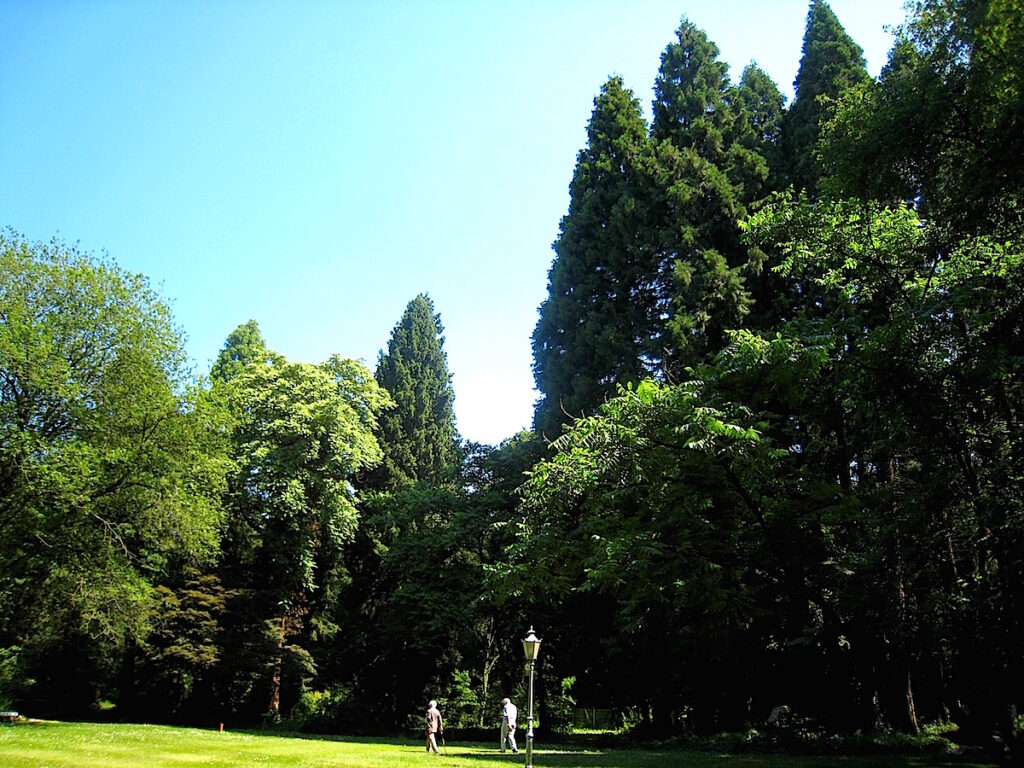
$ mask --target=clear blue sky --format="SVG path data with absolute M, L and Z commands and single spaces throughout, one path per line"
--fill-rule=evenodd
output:
M 641 0 L 338 0 L 331 2 L 0 0 L 0 222 L 37 241 L 58 235 L 146 275 L 172 306 L 198 373 L 205 374 L 228 334 L 239 324 L 255 318 L 269 345 L 292 360 L 318 362 L 335 352 L 364 361 L 371 369 L 410 298 L 427 291 L 443 317 L 459 430 L 470 439 L 495 443 L 529 425 L 534 403 L 530 343 L 575 160 L 597 92 L 610 74 L 619 73 L 649 111 L 659 56 L 685 14 L 717 43 L 734 76 L 753 59 L 791 96 L 808 6 L 804 0 L 698 2 Z M 884 29 L 903 20 L 901 0 L 833 0 L 831 7 L 864 50 L 873 76 L 883 66 L 892 38 Z

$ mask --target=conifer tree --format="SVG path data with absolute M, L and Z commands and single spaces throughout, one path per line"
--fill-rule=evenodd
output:
M 813 196 L 817 191 L 822 172 L 815 151 L 822 125 L 827 121 L 838 98 L 848 89 L 869 80 L 862 49 L 846 32 L 826 0 L 812 0 L 808 15 L 802 50 L 802 57 L 797 77 L 794 82 L 795 100 L 786 117 L 783 128 L 783 144 L 790 181 L 797 190 L 806 190 Z
M 227 382 L 236 378 L 250 365 L 271 362 L 283 362 L 283 357 L 268 348 L 256 321 L 251 319 L 247 323 L 239 325 L 227 338 L 223 347 L 211 369 L 210 376 L 216 381 Z
M 757 198 L 770 173 L 753 125 L 755 93 L 752 74 L 745 92 L 730 86 L 726 64 L 718 59 L 718 48 L 702 31 L 684 19 L 676 33 L 676 40 L 666 47 L 655 85 L 654 120 L 652 127 L 656 170 L 653 179 L 661 200 L 660 234 L 656 243 L 663 263 L 671 265 L 674 284 L 668 298 L 665 325 L 671 341 L 667 373 L 704 361 L 723 346 L 726 330 L 740 325 L 750 303 L 742 273 L 749 259 L 740 235 L 739 221 L 746 215 L 746 204 Z M 761 82 L 758 100 L 770 103 L 770 93 Z
M 443 325 L 428 295 L 420 294 L 410 301 L 401 319 L 393 330 L 386 354 L 382 351 L 378 359 L 376 379 L 392 396 L 397 406 L 380 417 L 380 436 L 385 459 L 373 484 L 393 490 L 416 483 L 440 484 L 449 478 L 457 462 L 457 435 L 453 408 L 454 392 L 443 346 Z
M 747 205 L 762 198 L 768 193 L 785 187 L 782 178 L 780 138 L 785 111 L 784 99 L 773 79 L 755 64 L 751 63 L 743 71 L 739 84 L 730 98 L 735 114 L 732 129 L 737 143 L 759 157 L 766 165 L 766 174 L 763 178 L 755 171 L 744 186 L 742 198 Z
M 535 430 L 551 439 L 558 437 L 560 426 L 572 417 L 591 412 L 621 384 L 637 380 L 659 366 L 661 328 L 658 309 L 668 276 L 663 273 L 651 245 L 652 215 L 645 166 L 649 159 L 648 129 L 637 100 L 618 77 L 609 78 L 596 98 L 588 130 L 588 146 L 579 152 L 570 190 L 570 206 L 560 225 L 560 233 L 553 247 L 557 255 L 549 272 L 548 297 L 540 306 L 540 317 L 533 335 L 534 377 L 541 395 L 535 414 Z
M 610 79 L 596 100 L 588 132 L 588 146 L 580 152 L 570 189 L 571 203 L 555 245 L 556 259 L 549 274 L 549 291 L 534 336 L 535 377 L 540 394 L 534 428 L 553 439 L 567 419 L 590 413 L 621 385 L 649 376 L 672 377 L 672 370 L 704 360 L 721 348 L 727 329 L 740 325 L 750 303 L 742 274 L 750 259 L 738 228 L 748 205 L 764 196 L 770 188 L 769 158 L 777 141 L 783 99 L 772 81 L 755 67 L 748 67 L 739 88 L 730 87 L 726 64 L 718 60 L 718 49 L 701 30 L 684 20 L 664 54 L 655 87 L 654 119 L 647 136 L 639 104 L 618 78 Z
M 652 137 L 657 141 L 668 140 L 678 147 L 696 148 L 703 157 L 712 158 L 722 150 L 723 140 L 722 132 L 728 121 L 727 106 L 725 95 L 729 86 L 728 65 L 718 59 L 720 49 L 699 28 L 684 19 L 676 33 L 677 41 L 669 44 L 661 55 L 661 65 L 655 83 L 655 99 L 653 105 Z

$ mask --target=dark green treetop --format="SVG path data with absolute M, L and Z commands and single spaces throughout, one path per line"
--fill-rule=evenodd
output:
M 753 172 L 743 190 L 743 199 L 747 203 L 763 197 L 765 193 L 782 187 L 780 162 L 781 158 L 780 141 L 785 110 L 784 99 L 775 82 L 755 64 L 751 63 L 743 70 L 739 84 L 730 98 L 736 118 L 732 124 L 736 142 L 762 159 L 767 166 L 767 175 L 762 178 Z
M 380 438 L 385 457 L 376 482 L 383 487 L 396 488 L 418 482 L 437 484 L 449 479 L 458 460 L 457 433 L 453 408 L 454 392 L 443 344 L 443 328 L 439 314 L 435 314 L 433 302 L 426 294 L 420 294 L 410 301 L 402 317 L 393 330 L 386 353 L 381 352 L 375 374 L 377 382 L 389 392 L 397 405 L 380 416 Z
M 239 325 L 227 338 L 223 347 L 211 369 L 211 379 L 222 382 L 227 382 L 236 378 L 249 366 L 256 363 L 283 362 L 283 357 L 268 349 L 256 320 L 250 320 L 246 323 Z
M 676 146 L 697 148 L 704 155 L 716 153 L 722 146 L 722 131 L 727 121 L 725 94 L 729 86 L 728 65 L 718 59 L 719 49 L 703 31 L 684 19 L 677 31 L 677 42 L 670 43 L 662 54 L 660 68 L 655 83 L 655 99 L 653 103 L 653 121 L 651 133 L 655 140 L 671 140 Z
M 820 164 L 814 152 L 822 125 L 830 116 L 836 100 L 847 90 L 869 79 L 862 49 L 846 32 L 826 0 L 813 0 L 809 9 L 802 50 L 803 54 L 797 76 L 794 82 L 795 100 L 786 117 L 783 128 L 783 144 L 791 183 L 798 189 L 815 195 L 822 174 Z
M 579 152 L 570 190 L 570 206 L 560 225 L 560 233 L 553 246 L 556 256 L 549 273 L 548 298 L 541 304 L 539 320 L 533 334 L 534 376 L 540 396 L 534 417 L 537 432 L 553 439 L 567 418 L 592 411 L 614 392 L 617 383 L 635 380 L 657 366 L 660 353 L 658 306 L 669 278 L 661 271 L 650 240 L 657 213 L 652 209 L 645 165 L 650 160 L 647 128 L 638 101 L 617 76 L 607 80 L 596 99 L 588 128 L 588 145 Z
M 744 91 L 729 85 L 726 64 L 718 59 L 718 49 L 703 32 L 684 20 L 665 52 L 655 86 L 652 180 L 659 201 L 658 234 L 655 242 L 661 264 L 669 267 L 672 285 L 665 297 L 662 319 L 666 331 L 668 375 L 680 374 L 684 367 L 702 361 L 722 347 L 725 330 L 738 326 L 750 305 L 742 273 L 749 259 L 738 228 L 748 204 L 758 198 L 770 174 L 754 122 L 755 112 L 770 111 L 760 103 L 772 104 L 770 81 L 766 78 L 755 85 L 753 74 L 748 75 Z
M 846 98 L 824 133 L 823 158 L 828 160 L 829 186 L 838 195 L 862 195 L 888 202 L 909 201 L 932 220 L 960 234 L 976 234 L 994 226 L 1011 226 L 1019 214 L 1024 174 L 1024 92 L 1024 27 L 1021 23 L 1021 6 L 1017 0 L 929 0 L 915 3 L 913 16 L 899 29 L 898 40 L 877 83 L 867 83 Z

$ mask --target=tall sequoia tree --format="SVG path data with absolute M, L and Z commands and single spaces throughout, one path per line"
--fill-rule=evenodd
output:
M 559 435 L 561 423 L 593 410 L 615 391 L 616 384 L 634 381 L 659 368 L 662 354 L 660 312 L 669 279 L 651 246 L 650 224 L 656 222 L 645 190 L 647 183 L 645 165 L 649 161 L 647 129 L 639 103 L 618 77 L 611 77 L 598 94 L 587 130 L 588 145 L 579 152 L 570 188 L 570 204 L 553 247 L 556 255 L 548 276 L 548 297 L 540 306 L 540 316 L 533 334 L 534 376 L 540 396 L 534 417 L 535 429 L 552 440 Z
M 379 356 L 375 375 L 377 382 L 391 394 L 396 406 L 381 416 L 379 431 L 384 460 L 374 479 L 374 484 L 392 490 L 419 482 L 436 485 L 450 480 L 457 463 L 457 433 L 453 408 L 454 393 L 444 348 L 443 326 L 430 298 L 422 293 L 410 301 L 402 317 L 392 332 L 387 351 Z
M 755 68 L 747 68 L 739 89 L 730 86 L 726 64 L 718 59 L 718 47 L 700 30 L 685 19 L 663 54 L 655 85 L 654 116 L 651 133 L 656 155 L 655 185 L 660 195 L 660 233 L 657 244 L 662 263 L 672 264 L 673 282 L 667 327 L 671 337 L 670 374 L 680 374 L 683 367 L 710 359 L 725 343 L 725 331 L 740 326 L 751 302 L 743 274 L 751 259 L 738 226 L 749 206 L 765 193 L 770 171 L 765 153 L 774 141 L 781 99 L 770 80 Z
M 777 85 L 767 73 L 753 63 L 744 68 L 739 85 L 729 97 L 736 117 L 731 128 L 736 142 L 752 152 L 764 162 L 766 175 L 755 165 L 745 181 L 741 197 L 746 206 L 785 186 L 782 179 L 781 131 L 785 113 L 784 98 Z
M 784 121 L 782 138 L 790 182 L 798 190 L 807 190 L 810 195 L 816 194 L 822 174 L 821 167 L 815 151 L 822 126 L 832 114 L 836 100 L 847 90 L 869 80 L 862 49 L 846 32 L 826 0 L 813 0 L 808 13 L 799 71 L 794 82 L 795 99 Z
M 661 55 L 661 63 L 654 87 L 652 137 L 656 140 L 669 140 L 679 147 L 694 147 L 703 156 L 715 156 L 722 150 L 724 130 L 729 118 L 725 96 L 729 86 L 728 64 L 718 59 L 720 51 L 702 30 L 684 19 L 676 32 L 676 41 L 669 44 Z
M 555 245 L 556 258 L 549 274 L 549 293 L 533 336 L 535 380 L 541 395 L 535 415 L 535 428 L 550 439 L 557 438 L 561 423 L 591 413 L 621 385 L 651 376 L 671 378 L 687 366 L 711 357 L 725 342 L 725 331 L 741 324 L 751 304 L 742 271 L 760 265 L 742 241 L 739 223 L 749 207 L 771 190 L 783 99 L 772 81 L 755 67 L 748 67 L 738 88 L 729 84 L 726 64 L 718 60 L 718 49 L 701 30 L 684 20 L 664 54 L 655 87 L 654 120 L 647 136 L 640 106 L 618 78 L 611 78 L 598 96 L 588 129 L 588 146 L 580 152 L 570 189 L 570 207 Z

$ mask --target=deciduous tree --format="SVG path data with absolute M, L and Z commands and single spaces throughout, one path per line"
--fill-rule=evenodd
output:
M 222 413 L 189 378 L 182 342 L 168 308 L 143 278 L 60 242 L 32 243 L 7 230 L 0 237 L 0 520 L 0 648 L 16 642 L 43 656 L 50 642 L 63 643 L 77 634 L 108 645 L 103 654 L 112 661 L 122 641 L 146 635 L 155 581 L 176 563 L 200 563 L 215 555 L 222 516 L 219 498 L 227 466 Z

